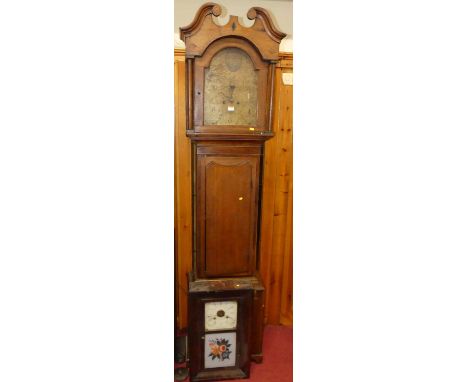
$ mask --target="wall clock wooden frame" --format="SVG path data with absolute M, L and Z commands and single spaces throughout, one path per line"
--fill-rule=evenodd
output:
M 257 362 L 262 362 L 263 317 L 264 313 L 264 289 L 259 273 L 259 248 L 264 142 L 273 136 L 272 127 L 273 101 L 275 78 L 275 67 L 279 59 L 279 44 L 285 34 L 276 29 L 268 13 L 263 8 L 253 7 L 248 12 L 247 17 L 255 22 L 251 28 L 240 25 L 237 16 L 231 16 L 226 25 L 218 25 L 212 18 L 221 15 L 221 7 L 214 3 L 207 3 L 200 8 L 191 24 L 180 29 L 181 39 L 186 43 L 186 134 L 192 141 L 194 210 L 194 242 L 193 271 L 189 276 L 189 352 L 192 381 L 247 377 L 250 358 Z M 256 100 L 256 117 L 254 123 L 236 123 L 205 124 L 204 111 L 209 98 L 205 88 L 207 72 L 217 55 L 228 49 L 242 51 L 250 59 L 256 74 L 256 90 L 252 94 Z M 204 318 L 201 314 L 202 299 L 213 293 L 221 300 L 240 290 L 246 291 L 245 298 L 241 300 L 239 310 L 245 313 L 241 319 L 246 321 L 239 326 L 238 337 L 248 340 L 239 342 L 238 359 L 244 360 L 241 366 L 236 364 L 244 373 L 234 375 L 229 368 L 207 369 L 203 365 L 203 358 L 200 354 L 202 336 L 200 336 Z M 228 85 L 233 89 L 242 89 L 246 82 L 238 79 L 235 85 Z M 221 94 L 230 92 L 226 87 Z
M 198 281 L 192 287 L 192 292 L 189 298 L 189 309 L 190 313 L 194 318 L 189 335 L 189 340 L 191 352 L 190 357 L 190 372 L 192 381 L 202 381 L 214 379 L 234 379 L 248 378 L 250 374 L 250 356 L 249 351 L 250 343 L 252 307 L 252 291 L 246 283 L 247 289 L 231 288 L 225 288 L 220 291 L 208 285 L 203 281 Z M 219 301 L 234 301 L 238 304 L 237 323 L 236 328 L 221 330 L 206 330 L 203 319 L 197 319 L 204 316 L 206 303 Z M 236 337 L 236 341 L 232 344 L 230 358 L 234 364 L 231 366 L 212 369 L 205 367 L 204 362 L 206 356 L 205 347 L 206 336 L 211 335 L 220 335 L 227 333 L 235 333 Z

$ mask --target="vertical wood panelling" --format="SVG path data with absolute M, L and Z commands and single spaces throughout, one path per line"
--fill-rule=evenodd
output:
M 260 272 L 266 288 L 265 315 L 267 324 L 292 325 L 292 161 L 292 93 L 293 87 L 284 85 L 281 76 L 282 72 L 292 72 L 292 54 L 283 54 L 276 68 L 273 121 L 273 129 L 275 137 L 267 141 L 265 148 L 263 184 L 263 198 L 261 222 L 260 263 Z M 190 141 L 185 134 L 186 123 L 185 106 L 185 66 L 183 50 L 175 50 L 175 57 L 175 199 L 176 277 L 177 323 L 179 330 L 187 327 L 187 272 L 191 271 L 192 245 L 192 235 L 191 164 L 191 150 Z
M 191 144 L 185 133 L 186 114 L 185 111 L 185 61 L 176 55 L 174 64 L 175 82 L 175 169 L 175 191 L 176 195 L 175 199 L 176 203 L 175 209 L 176 275 L 177 325 L 179 329 L 187 327 L 187 273 L 191 270 L 192 246 L 192 211 L 191 188 Z
M 292 298 L 293 294 L 293 248 L 292 244 L 293 232 L 293 167 L 292 144 L 292 118 L 293 112 L 292 107 L 293 103 L 292 94 L 292 86 L 288 86 L 286 102 L 287 103 L 284 123 L 290 135 L 287 142 L 289 153 L 287 158 L 289 175 L 287 196 L 288 202 L 287 207 L 286 230 L 284 246 L 284 260 L 281 293 L 280 325 L 292 325 L 293 309 L 293 302 Z
M 274 125 L 275 137 L 267 143 L 265 156 L 264 199 L 265 203 L 262 215 L 261 274 L 266 286 L 266 323 L 273 324 L 283 323 L 292 325 L 292 290 L 288 291 L 289 282 L 292 278 L 292 248 L 291 244 L 292 226 L 292 86 L 284 85 L 282 81 L 282 72 L 291 72 L 292 61 L 280 66 L 276 73 L 276 88 Z

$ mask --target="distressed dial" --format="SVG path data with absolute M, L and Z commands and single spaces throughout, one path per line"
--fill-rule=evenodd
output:
M 214 302 L 209 302 L 205 304 L 205 330 L 216 330 L 235 329 L 237 325 L 237 301 L 218 301 Z
M 251 60 L 247 53 L 238 48 L 225 48 L 215 55 L 205 73 L 205 88 L 204 121 L 205 125 L 239 125 L 256 126 L 257 122 L 257 73 Z

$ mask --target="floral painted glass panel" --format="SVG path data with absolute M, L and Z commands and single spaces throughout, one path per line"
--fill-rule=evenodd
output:
M 211 368 L 235 366 L 236 364 L 236 332 L 228 332 L 222 333 L 205 334 L 205 368 Z
M 257 122 L 257 73 L 249 56 L 242 50 L 238 48 L 225 48 L 216 54 L 211 61 L 210 65 L 205 72 L 204 97 L 204 125 L 239 125 L 256 126 Z

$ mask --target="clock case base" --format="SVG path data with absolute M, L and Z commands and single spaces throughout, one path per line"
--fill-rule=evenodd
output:
M 189 360 L 191 381 L 201 381 L 248 378 L 250 373 L 250 360 L 260 364 L 263 360 L 262 348 L 264 325 L 264 287 L 259 277 L 226 278 L 214 279 L 195 279 L 193 272 L 188 274 L 189 298 L 188 356 Z M 231 298 L 243 298 L 241 313 L 238 317 L 238 325 L 244 323 L 238 329 L 241 339 L 240 358 L 241 362 L 237 362 L 238 367 L 209 369 L 203 369 L 203 360 L 200 348 L 200 339 L 204 332 L 204 313 L 202 308 L 203 300 L 212 299 L 222 300 Z

